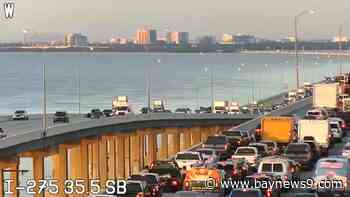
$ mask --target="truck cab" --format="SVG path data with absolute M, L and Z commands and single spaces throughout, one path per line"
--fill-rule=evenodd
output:
M 216 101 L 215 100 L 214 105 L 213 113 L 220 114 L 224 114 L 228 112 L 228 102 L 226 101 Z
M 299 88 L 297 91 L 297 95 L 296 95 L 298 99 L 302 99 L 305 98 L 305 89 L 303 88 Z
M 154 100 L 153 103 L 153 112 L 165 112 L 165 110 L 164 101 L 162 100 Z
M 239 114 L 240 112 L 240 107 L 238 102 L 231 102 L 228 109 L 228 114 L 232 115 Z
M 112 106 L 113 112 L 114 110 L 115 115 L 126 115 L 128 114 L 130 110 L 128 104 L 128 97 L 126 96 L 117 96 L 117 97 L 113 99 Z

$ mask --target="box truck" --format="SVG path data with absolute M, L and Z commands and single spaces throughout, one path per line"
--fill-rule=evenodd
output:
M 318 84 L 314 85 L 313 92 L 313 106 L 316 107 L 323 107 L 329 109 L 334 109 L 337 107 L 338 97 L 339 92 L 338 89 L 338 84 L 336 83 L 321 83 L 323 84 Z
M 127 96 L 118 96 L 114 98 L 112 104 L 112 108 L 113 112 L 117 115 L 124 115 L 128 114 L 130 110 L 129 111 L 128 98 Z
M 280 145 L 286 145 L 291 142 L 295 139 L 294 119 L 292 117 L 272 116 L 267 116 L 261 119 L 261 139 L 264 140 L 271 140 L 276 142 Z

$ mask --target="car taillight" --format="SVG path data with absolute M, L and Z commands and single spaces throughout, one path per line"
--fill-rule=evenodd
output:
M 235 168 L 232 173 L 233 173 L 233 177 L 234 176 L 238 174 L 238 172 Z
M 225 144 L 225 147 L 224 147 L 226 151 L 228 148 L 228 144 Z
M 258 128 L 254 131 L 256 131 L 256 133 L 260 134 L 261 133 L 261 129 Z
M 187 181 L 186 180 L 184 187 L 185 185 L 185 190 L 188 190 L 190 186 L 190 183 Z
M 342 122 L 341 126 L 342 128 L 346 128 L 346 123 L 344 122 Z
M 270 187 L 267 191 L 266 197 L 267 196 L 268 197 L 272 197 L 272 191 Z
M 140 193 L 137 193 L 136 197 L 143 197 L 144 196 L 142 192 L 138 192 Z
M 294 167 L 290 167 L 290 172 L 293 173 L 295 172 L 295 168 Z
M 176 180 L 172 180 L 171 183 L 171 185 L 176 186 L 178 185 L 178 181 Z

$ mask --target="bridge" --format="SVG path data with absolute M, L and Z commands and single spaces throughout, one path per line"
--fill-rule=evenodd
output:
M 32 130 L 28 132 L 24 131 L 0 141 L 0 194 L 4 192 L 5 173 L 15 182 L 11 186 L 12 196 L 17 197 L 19 194 L 15 187 L 19 185 L 19 177 L 21 173 L 19 166 L 24 158 L 29 158 L 32 165 L 31 171 L 33 179 L 37 182 L 48 177 L 59 181 L 59 187 L 63 188 L 64 180 L 99 180 L 102 184 L 108 180 L 123 179 L 132 174 L 137 173 L 153 161 L 166 159 L 180 151 L 185 150 L 202 143 L 208 136 L 216 134 L 233 127 L 250 131 L 255 128 L 262 116 L 255 116 L 242 114 L 233 116 L 214 114 L 184 114 L 156 113 L 143 115 L 135 115 L 123 117 L 81 121 L 66 125 L 57 126 L 50 128 L 46 137 L 41 137 L 42 129 Z M 311 106 L 311 98 L 306 99 L 272 112 L 272 115 L 292 114 Z M 51 166 L 49 174 L 45 174 L 49 162 Z M 61 191 L 57 196 L 67 196 Z M 44 195 L 35 194 L 39 197 Z M 281 96 L 276 100 L 280 101 Z M 0 124 L 7 124 L 6 122 Z

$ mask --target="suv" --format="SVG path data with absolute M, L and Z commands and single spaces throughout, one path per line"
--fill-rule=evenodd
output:
M 88 114 L 88 118 L 89 117 L 93 119 L 99 119 L 102 115 L 103 117 L 103 114 L 100 109 L 93 109 L 92 108 L 91 113 Z
M 249 144 L 250 140 L 249 135 L 248 137 L 247 132 L 237 131 L 224 131 L 222 134 L 226 136 L 230 141 L 230 142 L 234 148 L 237 148 L 239 146 L 245 146 Z
M 306 113 L 306 117 L 309 118 L 313 119 L 324 120 L 328 118 L 328 112 L 323 108 L 314 108 L 312 109 L 307 111 Z
M 178 167 L 181 169 L 185 167 L 186 167 L 187 170 L 191 168 L 193 164 L 203 163 L 203 160 L 200 153 L 199 152 L 185 151 L 186 152 L 181 152 L 177 153 L 175 157 L 175 161 Z
M 125 192 L 124 196 L 139 196 L 148 197 L 152 197 L 150 192 L 149 187 L 146 182 L 142 181 L 134 180 L 128 180 L 126 184 L 126 194 Z
M 128 179 L 128 180 L 139 181 L 144 181 L 148 185 L 151 192 L 151 196 L 154 197 L 160 197 L 162 194 L 162 187 L 161 187 L 159 175 L 154 173 L 142 173 L 144 174 L 131 175 Z
M 176 164 L 170 161 L 156 161 L 152 163 L 150 167 L 149 173 L 155 173 L 159 175 L 161 184 L 164 188 L 164 192 L 175 192 L 181 189 L 182 187 L 182 175 Z
M 299 163 L 304 167 L 308 168 L 312 168 L 313 161 L 313 157 L 311 148 L 309 144 L 305 143 L 292 143 L 288 145 L 285 151 L 285 156 L 290 159 L 294 160 Z
M 59 122 L 68 123 L 69 121 L 68 113 L 64 111 L 58 111 L 54 114 L 53 121 L 54 123 Z
M 224 135 L 215 135 L 213 136 L 209 136 L 205 142 L 203 143 L 202 147 L 205 148 L 210 148 L 215 149 L 218 153 L 229 152 L 232 150 L 232 146 L 231 145 L 228 137 Z
M 249 165 L 252 165 L 250 166 L 254 167 L 256 166 L 258 161 L 260 158 L 258 151 L 256 147 L 251 147 L 245 146 L 247 147 L 238 147 L 233 156 L 232 157 L 233 161 L 235 159 L 244 159 L 248 161 Z
M 296 177 L 295 176 L 296 171 L 295 166 L 291 165 L 291 164 L 288 159 L 285 159 L 281 157 L 277 157 L 271 156 L 273 157 L 266 157 L 262 159 L 261 160 L 259 164 L 258 171 L 259 174 L 265 174 L 273 177 L 280 180 L 291 180 Z
M 102 112 L 105 117 L 112 117 L 113 115 L 114 114 L 112 109 L 104 109 L 103 112 Z
M 29 116 L 28 113 L 24 110 L 19 110 L 15 111 L 12 117 L 12 120 L 29 120 Z

